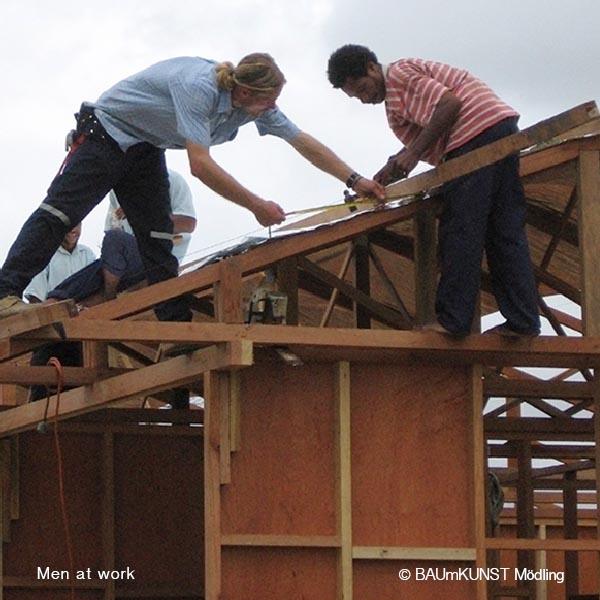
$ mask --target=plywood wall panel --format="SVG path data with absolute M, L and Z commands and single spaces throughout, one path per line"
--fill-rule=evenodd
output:
M 201 438 L 158 436 L 147 438 L 137 435 L 115 435 L 115 567 L 120 569 L 128 566 L 136 570 L 136 586 L 148 586 L 155 582 L 169 583 L 186 582 L 186 586 L 198 585 L 200 590 L 203 586 L 203 478 Z M 128 588 L 124 582 L 121 587 Z
M 241 409 L 241 448 L 231 456 L 231 483 L 222 487 L 222 532 L 226 534 L 335 535 L 334 370 L 332 365 L 314 365 L 299 367 L 289 367 L 279 362 L 258 365 L 241 373 L 240 403 Z
M 352 471 L 353 545 L 469 547 L 474 545 L 474 532 L 472 520 L 473 499 L 471 431 L 469 422 L 471 409 L 468 369 L 416 365 L 379 366 L 353 364 L 351 370 L 352 416 Z
M 223 585 L 222 600 L 334 600 L 336 596 L 336 552 L 330 549 L 299 549 L 265 548 L 242 549 L 228 548 L 223 553 Z
M 37 566 L 49 566 L 54 569 L 68 569 L 68 563 L 58 489 L 57 466 L 53 435 L 31 432 L 20 435 L 20 518 L 11 523 L 11 542 L 4 545 L 4 573 L 12 576 L 37 577 Z M 93 435 L 70 433 L 60 435 L 63 460 L 65 496 L 72 535 L 73 554 L 76 569 L 102 568 L 102 551 L 98 536 L 101 528 L 99 501 L 101 490 L 101 437 Z
M 438 569 L 442 578 L 444 568 L 448 571 L 457 571 L 462 568 L 469 568 L 473 564 L 465 563 L 443 562 L 393 561 L 389 560 L 381 561 L 360 561 L 354 562 L 354 598 L 358 600 L 400 600 L 404 599 L 417 600 L 446 599 L 475 599 L 475 583 L 467 581 L 427 581 L 417 580 L 417 568 Z M 400 569 L 407 569 L 410 574 L 410 579 L 406 581 L 400 580 L 399 573 Z

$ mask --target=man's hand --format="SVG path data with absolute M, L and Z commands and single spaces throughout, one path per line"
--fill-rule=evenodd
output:
M 417 156 L 408 148 L 404 148 L 398 153 L 390 157 L 385 166 L 374 175 L 374 180 L 382 185 L 386 185 L 404 178 L 415 168 L 419 160 Z
M 285 213 L 281 206 L 274 202 L 261 200 L 251 209 L 257 220 L 264 227 L 279 224 L 285 220 Z
M 382 184 L 372 180 L 362 177 L 361 177 L 352 188 L 359 196 L 372 196 L 382 205 L 385 201 L 385 190 Z

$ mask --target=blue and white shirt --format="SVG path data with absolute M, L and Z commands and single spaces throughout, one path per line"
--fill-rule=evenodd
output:
M 75 273 L 92 263 L 96 258 L 94 252 L 88 247 L 82 244 L 77 244 L 71 252 L 60 246 L 46 267 L 32 279 L 30 283 L 23 293 L 24 297 L 32 296 L 41 301 L 47 300 L 47 294 L 63 281 Z
M 249 114 L 242 108 L 232 107 L 231 92 L 219 89 L 216 78 L 216 62 L 198 57 L 180 57 L 159 62 L 142 71 L 123 80 L 102 94 L 96 103 L 90 103 L 103 126 L 111 137 L 117 142 L 123 151 L 136 143 L 146 142 L 163 149 L 184 149 L 187 140 L 208 148 L 235 139 L 239 126 L 254 121 L 260 135 L 272 134 L 289 142 L 301 132 L 278 108 L 267 110 L 258 117 Z

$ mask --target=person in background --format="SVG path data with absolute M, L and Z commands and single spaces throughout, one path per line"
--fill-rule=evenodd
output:
M 93 262 L 96 258 L 93 251 L 88 247 L 79 243 L 82 229 L 81 222 L 66 233 L 58 249 L 46 267 L 32 279 L 24 292 L 24 297 L 31 303 L 38 303 L 46 300 L 49 292 L 67 278 Z
M 59 248 L 44 270 L 35 276 L 23 294 L 30 303 L 38 303 L 46 301 L 51 290 L 65 279 L 96 261 L 92 250 L 79 242 L 82 226 L 79 224 L 66 234 Z M 45 366 L 51 357 L 57 357 L 63 366 L 80 366 L 82 362 L 82 346 L 80 342 L 60 342 L 43 345 L 33 352 L 30 362 L 31 366 Z M 39 385 L 30 387 L 29 401 L 36 401 L 46 396 L 46 386 Z
M 102 244 L 100 258 L 81 271 L 71 276 L 48 293 L 48 298 L 59 300 L 71 298 L 80 303 L 101 292 L 101 300 L 108 300 L 116 297 L 117 293 L 142 282 L 146 279 L 146 272 L 136 238 L 123 210 L 119 204 L 115 193 L 111 190 L 108 196 L 109 206 L 105 222 L 105 234 Z M 191 238 L 191 233 L 195 230 L 197 222 L 191 191 L 183 176 L 169 168 L 169 191 L 171 214 L 173 225 L 173 239 L 172 254 L 181 262 L 186 254 Z

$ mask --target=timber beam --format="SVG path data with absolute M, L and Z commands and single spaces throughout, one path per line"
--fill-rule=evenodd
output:
M 371 331 L 365 330 L 306 327 L 294 327 L 258 324 L 191 323 L 88 320 L 77 318 L 63 322 L 65 339 L 75 341 L 124 342 L 168 342 L 206 344 L 247 340 L 256 344 L 269 345 L 308 346 L 318 348 L 363 349 L 367 355 L 375 350 L 395 350 L 399 356 L 435 362 L 441 360 L 455 364 L 469 364 L 592 368 L 600 364 L 600 338 L 591 336 L 579 338 L 550 336 L 522 339 L 505 339 L 501 336 L 475 334 L 459 339 L 433 332 L 382 330 Z M 27 340 L 37 335 L 37 341 L 55 341 L 57 336 L 49 329 L 20 337 Z
M 591 101 L 581 105 L 538 123 L 515 134 L 501 139 L 456 158 L 443 163 L 436 168 L 391 185 L 386 188 L 386 195 L 388 199 L 397 198 L 424 191 L 428 191 L 456 178 L 496 162 L 508 156 L 532 146 L 546 142 L 573 128 L 596 119 L 600 116 L 595 102 Z
M 63 393 L 58 404 L 56 395 L 52 397 L 46 411 L 46 400 L 41 400 L 4 411 L 0 423 L 0 437 L 17 433 L 33 428 L 47 417 L 62 419 L 103 408 L 113 402 L 150 394 L 175 387 L 183 386 L 202 377 L 204 373 L 214 370 L 228 370 L 250 366 L 253 361 L 252 344 L 242 339 L 212 346 L 153 365 L 139 369 Z

